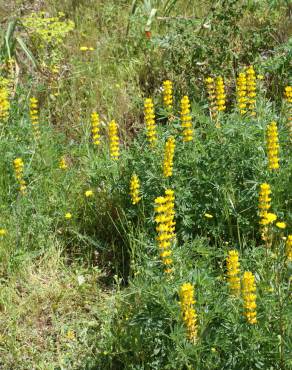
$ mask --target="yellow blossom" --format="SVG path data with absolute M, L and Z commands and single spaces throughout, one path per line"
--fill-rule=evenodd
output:
M 164 177 L 168 177 L 172 176 L 173 172 L 173 162 L 175 147 L 175 141 L 174 137 L 169 137 L 165 145 L 165 149 L 163 167 L 163 173 Z
M 277 170 L 279 167 L 279 146 L 278 133 L 277 126 L 276 122 L 273 121 L 268 125 L 267 130 L 267 145 L 268 165 L 270 170 Z
M 169 80 L 167 80 L 163 82 L 163 99 L 164 105 L 167 109 L 171 109 L 173 104 L 173 86 L 171 81 Z
M 188 142 L 193 140 L 193 129 L 191 115 L 189 98 L 185 95 L 181 100 L 181 125 L 183 129 L 183 140 L 184 142 Z
M 64 156 L 60 158 L 59 164 L 59 168 L 63 170 L 67 170 L 68 169 L 68 165 L 65 157 Z
M 198 337 L 198 333 L 197 314 L 194 306 L 196 302 L 194 296 L 194 289 L 191 283 L 183 283 L 179 290 L 180 303 L 183 320 L 187 330 L 188 338 L 192 343 L 196 343 Z
M 288 237 L 286 241 L 286 256 L 288 261 L 292 261 L 292 235 L 288 235 Z
M 240 280 L 239 276 L 240 272 L 240 266 L 238 253 L 236 250 L 232 250 L 228 252 L 227 263 L 227 281 L 228 281 L 231 292 L 236 295 L 240 293 Z
M 65 213 L 65 219 L 69 220 L 70 219 L 72 218 L 72 214 L 70 212 L 66 212 L 68 213 Z
M 7 234 L 7 230 L 2 228 L 0 230 L 0 236 L 5 236 Z
M 113 160 L 118 160 L 120 154 L 119 147 L 118 127 L 117 123 L 113 120 L 109 123 L 108 127 L 109 141 L 110 151 L 110 155 Z
M 204 216 L 205 217 L 210 219 L 214 217 L 214 216 L 208 213 L 205 213 Z
M 92 197 L 93 195 L 93 191 L 92 190 L 89 190 L 85 191 L 85 196 L 88 197 Z
M 144 113 L 146 129 L 146 133 L 148 140 L 149 143 L 151 147 L 155 146 L 157 141 L 157 135 L 156 128 L 155 115 L 153 102 L 151 98 L 147 98 L 144 102 Z
M 133 174 L 131 178 L 130 185 L 130 194 L 132 202 L 133 205 L 137 204 L 141 199 L 140 194 L 140 182 L 138 176 L 135 174 Z
M 284 222 L 278 222 L 277 221 L 276 226 L 281 229 L 285 229 L 286 227 L 286 223 Z
M 92 112 L 91 117 L 91 130 L 93 143 L 96 147 L 97 146 L 100 144 L 100 122 L 98 113 L 94 112 Z
M 253 274 L 248 271 L 244 273 L 242 281 L 242 292 L 244 304 L 244 310 L 245 308 L 244 315 L 246 316 L 247 320 L 250 324 L 255 324 L 257 323 L 256 300 L 256 289 L 255 278 Z
M 13 161 L 14 167 L 15 176 L 18 182 L 19 186 L 19 191 L 23 194 L 25 193 L 26 189 L 26 183 L 23 177 L 24 177 L 24 164 L 22 158 L 17 158 Z
M 35 139 L 38 140 L 40 137 L 39 118 L 38 103 L 38 99 L 34 98 L 36 97 L 31 97 L 30 100 L 30 118 L 32 126 Z

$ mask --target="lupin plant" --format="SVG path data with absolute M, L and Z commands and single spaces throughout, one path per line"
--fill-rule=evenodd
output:
M 234 295 L 239 295 L 240 291 L 240 276 L 239 278 L 240 271 L 240 267 L 238 251 L 234 250 L 231 250 L 228 252 L 228 256 L 226 260 L 227 264 L 227 279 L 231 293 Z
M 292 86 L 286 86 L 284 92 L 284 96 L 287 106 L 287 126 L 289 133 L 291 143 L 292 141 Z
M 193 140 L 193 130 L 191 114 L 190 109 L 190 104 L 188 96 L 184 96 L 181 100 L 181 126 L 183 130 L 182 134 L 183 136 L 183 140 L 184 142 L 188 142 Z
M 198 337 L 198 333 L 197 314 L 195 308 L 195 303 L 196 303 L 194 295 L 194 288 L 191 283 L 185 283 L 180 286 L 179 293 L 181 311 L 183 320 L 187 330 L 187 336 L 190 342 L 194 344 L 197 342 Z
M 268 162 L 268 166 L 270 170 L 277 170 L 279 167 L 279 143 L 277 125 L 275 121 L 272 121 L 267 127 L 267 150 Z
M 144 101 L 144 116 L 146 128 L 146 133 L 148 140 L 150 146 L 153 147 L 156 145 L 157 139 L 157 135 L 155 117 L 154 106 L 153 102 L 151 98 L 146 98 Z
M 60 159 L 59 164 L 59 168 L 63 170 L 67 170 L 68 169 L 68 165 L 65 157 L 63 155 Z
M 246 69 L 246 78 L 247 108 L 248 114 L 251 116 L 256 116 L 256 75 L 253 66 L 251 66 Z
M 32 126 L 35 139 L 38 140 L 40 137 L 39 118 L 38 103 L 38 99 L 34 97 L 31 97 L 30 100 L 30 118 Z
M 130 185 L 130 192 L 131 200 L 133 205 L 137 204 L 141 200 L 140 191 L 140 182 L 138 176 L 135 174 L 133 174 L 131 178 Z
M 215 85 L 216 103 L 217 111 L 220 112 L 222 112 L 226 110 L 226 99 L 224 82 L 222 77 L 221 76 L 217 76 L 215 80 Z
M 114 121 L 116 120 L 112 120 L 109 124 L 108 129 L 109 139 L 109 143 L 110 155 L 113 160 L 118 160 L 120 154 L 119 147 L 118 127 L 116 122 Z
M 155 214 L 156 212 L 155 221 L 157 225 L 156 230 L 158 235 L 156 238 L 160 251 L 160 257 L 164 266 L 164 271 L 167 275 L 172 272 L 172 267 L 173 261 L 171 257 L 172 255 L 172 247 L 171 249 L 172 242 L 175 237 L 175 223 L 174 219 L 175 215 L 174 206 L 174 191 L 170 189 L 165 190 L 165 196 L 160 196 L 155 199 Z
M 211 117 L 211 118 L 215 118 L 217 115 L 218 111 L 216 101 L 216 88 L 214 80 L 212 77 L 207 77 L 205 80 L 209 103 L 209 109 Z
M 173 173 L 173 162 L 175 147 L 175 141 L 174 137 L 169 137 L 166 142 L 165 147 L 164 157 L 163 166 L 163 173 L 164 177 L 171 177 Z
M 247 87 L 246 74 L 245 72 L 241 72 L 238 76 L 236 82 L 236 90 L 237 106 L 239 111 L 241 115 L 243 115 L 247 113 Z
M 163 82 L 163 99 L 164 105 L 166 109 L 171 110 L 173 106 L 173 86 L 172 81 L 168 80 L 167 80 Z
M 92 140 L 94 145 L 96 146 L 100 145 L 100 122 L 98 113 L 94 112 L 92 112 L 91 117 L 91 126 Z
M 9 90 L 8 86 L 10 81 L 1 77 L 0 78 L 0 123 L 2 122 L 6 123 L 9 117 L 10 104 L 9 99 Z
M 26 183 L 24 179 L 24 173 L 23 175 L 24 169 L 24 164 L 22 158 L 17 158 L 13 161 L 15 176 L 19 185 L 19 189 L 20 193 L 24 194 L 26 191 Z
M 288 235 L 286 242 L 286 255 L 287 261 L 292 262 L 292 234 L 290 235 Z
M 244 315 L 249 323 L 252 324 L 256 324 L 257 322 L 257 314 L 256 307 L 257 309 L 256 300 L 256 288 L 255 279 L 254 275 L 250 272 L 246 271 L 243 276 L 242 283 L 242 292 L 244 304 Z
M 262 240 L 265 241 L 267 247 L 271 247 L 271 242 L 269 232 L 269 225 L 276 221 L 277 217 L 274 213 L 268 212 L 271 206 L 271 192 L 270 185 L 266 183 L 264 183 L 260 185 L 259 199 L 259 211 L 260 221 L 259 221 Z

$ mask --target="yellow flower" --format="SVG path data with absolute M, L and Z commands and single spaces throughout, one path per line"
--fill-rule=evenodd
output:
M 23 175 L 24 168 L 24 164 L 22 158 L 17 158 L 13 161 L 14 167 L 15 176 L 18 182 L 19 186 L 19 191 L 23 194 L 25 193 L 26 189 L 26 183 L 24 179 L 23 180 L 24 174 Z
M 163 99 L 164 105 L 167 109 L 171 109 L 173 104 L 173 86 L 171 81 L 169 80 L 167 80 L 163 82 Z
M 181 126 L 183 129 L 183 133 L 182 131 L 183 136 L 183 140 L 184 142 L 188 142 L 193 140 L 193 131 L 191 115 L 190 108 L 190 104 L 188 96 L 184 96 L 181 100 Z
M 0 228 L 0 236 L 5 236 L 7 234 L 7 230 L 2 228 L 1 230 Z
M 133 205 L 137 204 L 141 199 L 140 194 L 140 182 L 138 176 L 135 174 L 133 174 L 131 178 L 130 185 L 130 194 L 132 202 Z
M 74 340 L 76 339 L 75 334 L 76 333 L 72 330 L 68 330 L 66 336 L 67 339 L 70 340 Z
M 286 241 L 286 254 L 288 261 L 292 261 L 292 235 L 288 235 L 288 237 Z
M 68 165 L 65 157 L 64 156 L 62 157 L 61 158 L 59 162 L 59 168 L 63 170 L 67 170 L 68 169 Z
M 286 223 L 284 222 L 278 222 L 277 221 L 276 226 L 281 229 L 285 229 L 286 227 Z
M 277 126 L 276 122 L 272 121 L 267 127 L 267 150 L 268 162 L 268 166 L 270 170 L 277 170 L 279 167 L 279 143 Z
M 210 219 L 214 217 L 214 216 L 208 213 L 205 213 L 204 216 L 205 217 Z
M 91 115 L 91 129 L 93 144 L 97 146 L 100 144 L 100 122 L 98 113 L 94 112 Z
M 89 190 L 85 191 L 85 196 L 88 197 L 92 197 L 93 195 L 93 191 L 92 190 Z
M 250 324 L 255 324 L 257 323 L 256 300 L 256 291 L 255 278 L 253 274 L 251 272 L 247 271 L 248 272 L 244 272 L 244 273 L 242 281 L 242 291 L 245 311 L 244 314 L 246 316 L 247 320 Z
M 165 145 L 165 149 L 163 167 L 163 173 L 164 177 L 168 177 L 172 176 L 173 172 L 173 162 L 175 147 L 175 140 L 173 137 L 169 137 Z
M 86 46 L 81 46 L 80 49 L 80 51 L 87 51 L 88 49 L 88 47 Z
M 240 280 L 239 276 L 240 272 L 240 266 L 238 253 L 236 250 L 232 250 L 228 252 L 228 256 L 226 261 L 227 263 L 227 278 L 231 292 L 236 295 L 240 293 Z
M 180 288 L 179 293 L 181 310 L 184 322 L 187 329 L 189 339 L 192 343 L 196 343 L 198 336 L 197 314 L 194 306 L 196 302 L 194 296 L 194 289 L 191 283 L 184 283 Z
M 39 118 L 38 103 L 38 99 L 34 98 L 36 97 L 31 97 L 30 100 L 30 118 L 32 126 L 35 139 L 38 140 L 40 137 Z
M 262 80 L 264 79 L 264 76 L 260 74 L 258 74 L 257 77 L 257 79 Z
M 120 154 L 119 149 L 119 142 L 118 131 L 118 127 L 117 123 L 113 120 L 109 123 L 108 128 L 110 152 L 110 155 L 113 160 L 118 160 Z
M 69 212 L 65 214 L 65 219 L 69 219 L 68 220 L 72 218 L 72 214 Z
M 155 118 L 154 106 L 153 102 L 151 98 L 146 98 L 144 102 L 144 117 L 146 129 L 146 133 L 148 140 L 149 143 L 151 147 L 155 146 L 157 139 L 156 125 Z

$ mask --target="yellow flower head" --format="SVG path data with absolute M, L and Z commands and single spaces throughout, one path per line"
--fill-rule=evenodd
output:
M 164 105 L 167 109 L 171 109 L 173 104 L 173 86 L 171 81 L 169 80 L 167 80 L 163 82 L 163 99 Z
M 188 338 L 191 342 L 196 343 L 198 337 L 198 333 L 197 316 L 194 306 L 196 302 L 194 296 L 194 289 L 191 283 L 184 283 L 180 288 L 179 293 L 181 310 L 184 323 L 186 327 L 188 335 Z
M 208 213 L 205 213 L 204 216 L 205 217 L 210 219 L 214 217 L 214 216 Z
M 245 310 L 244 315 L 246 316 L 247 320 L 250 324 L 255 324 L 257 323 L 256 300 L 256 289 L 255 278 L 253 274 L 248 271 L 244 273 L 242 281 L 242 291 L 244 303 L 244 308 Z
M 155 118 L 154 106 L 153 102 L 151 98 L 147 98 L 144 102 L 144 114 L 146 129 L 146 133 L 150 146 L 152 147 L 156 145 L 157 139 L 156 125 Z
M 138 176 L 135 174 L 133 174 L 131 178 L 130 185 L 130 194 L 132 202 L 133 205 L 137 204 L 141 199 L 140 194 L 140 182 Z
M 118 127 L 117 123 L 113 120 L 109 123 L 108 129 L 109 137 L 110 155 L 113 160 L 118 160 L 120 154 L 119 143 L 118 131 Z
M 72 214 L 69 212 L 68 211 L 65 215 L 65 219 L 69 220 L 70 219 L 72 218 Z
M 7 230 L 2 228 L 0 230 L 0 236 L 5 236 L 7 234 Z
M 240 272 L 240 266 L 238 253 L 236 250 L 232 250 L 228 252 L 228 256 L 226 261 L 227 263 L 227 278 L 231 292 L 236 295 L 240 293 L 240 280 L 239 276 Z
M 277 222 L 276 225 L 279 229 L 285 229 L 286 227 L 286 223 L 284 222 Z
M 89 190 L 85 191 L 85 196 L 88 197 L 92 197 L 93 195 L 93 191 L 92 190 Z

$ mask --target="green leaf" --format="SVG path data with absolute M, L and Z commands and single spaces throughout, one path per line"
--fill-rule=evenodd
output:
M 33 65 L 33 66 L 37 68 L 38 64 L 34 56 L 31 51 L 30 51 L 21 37 L 16 37 L 16 39 L 18 43 Z

